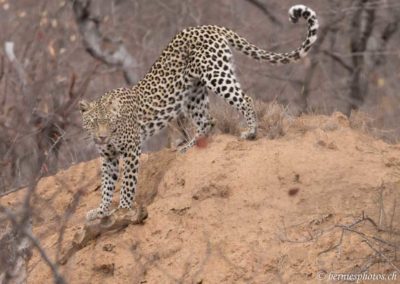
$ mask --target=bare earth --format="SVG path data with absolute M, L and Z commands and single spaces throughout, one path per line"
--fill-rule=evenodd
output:
M 146 206 L 149 215 L 144 224 L 132 225 L 118 231 L 105 233 L 71 256 L 59 268 L 69 283 L 325 283 L 330 272 L 360 272 L 369 267 L 370 272 L 391 273 L 400 262 L 393 260 L 391 264 L 382 261 L 382 255 L 394 259 L 389 245 L 370 240 L 374 236 L 394 245 L 399 243 L 398 232 L 400 228 L 399 210 L 393 212 L 396 200 L 400 200 L 400 146 L 387 144 L 351 128 L 347 119 L 339 113 L 329 116 L 307 116 L 293 120 L 282 138 L 271 140 L 262 137 L 255 141 L 240 141 L 234 136 L 216 135 L 209 139 L 206 147 L 194 148 L 184 155 L 167 150 L 148 155 L 143 155 L 137 202 Z M 37 213 L 34 217 L 34 231 L 53 260 L 62 258 L 61 242 L 64 249 L 71 241 L 74 234 L 84 223 L 85 213 L 100 201 L 99 182 L 99 160 L 76 165 L 40 182 L 36 191 L 37 197 L 33 203 Z M 29 283 L 52 283 L 51 271 L 35 250 L 29 262 Z M 18 203 L 24 191 L 1 198 L 0 204 L 14 206 Z M 365 235 L 346 230 L 341 241 L 342 228 L 360 220 L 364 215 L 364 220 L 350 228 Z M 61 241 L 58 234 L 63 226 L 66 230 Z M 70 216 L 64 216 L 67 209 L 75 212 Z M 118 194 L 113 204 L 117 205 Z M 317 278 L 326 277 L 322 282 Z

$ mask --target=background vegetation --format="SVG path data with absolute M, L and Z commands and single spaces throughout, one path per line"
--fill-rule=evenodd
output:
M 82 130 L 76 102 L 81 98 L 94 99 L 113 88 L 132 85 L 144 75 L 175 33 L 188 26 L 214 24 L 229 27 L 264 49 L 276 51 L 287 51 L 297 47 L 305 35 L 305 23 L 291 26 L 287 20 L 287 9 L 298 2 L 293 0 L 276 1 L 254 0 L 171 0 L 167 1 L 155 0 L 73 0 L 69 1 L 29 0 L 10 1 L 0 0 L 0 118 L 0 192 L 10 191 L 27 184 L 38 175 L 48 175 L 77 162 L 95 157 L 95 149 Z M 399 36 L 400 2 L 393 0 L 333 0 L 327 1 L 307 0 L 302 2 L 317 11 L 321 25 L 318 41 L 308 57 L 299 64 L 277 67 L 252 61 L 240 55 L 236 56 L 237 73 L 246 92 L 261 101 L 276 101 L 294 115 L 311 112 L 328 114 L 337 110 L 349 115 L 360 110 L 366 114 L 371 129 L 379 136 L 393 142 L 397 141 L 400 133 L 397 122 L 399 118 Z M 147 143 L 146 150 L 155 150 L 165 145 L 165 135 L 161 134 Z M 227 113 L 222 105 L 214 112 Z

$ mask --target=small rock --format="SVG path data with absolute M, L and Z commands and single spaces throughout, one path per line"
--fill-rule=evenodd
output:
M 333 142 L 330 142 L 327 147 L 329 149 L 334 150 L 338 150 L 338 149 L 337 145 Z
M 294 188 L 290 188 L 288 191 L 288 195 L 290 196 L 294 196 L 297 195 L 300 189 L 297 187 L 292 187 Z
M 97 271 L 107 275 L 114 275 L 115 265 L 114 263 L 110 263 L 108 264 L 102 264 L 93 268 L 94 271 Z
M 110 243 L 107 244 L 106 243 L 103 247 L 103 251 L 112 252 L 115 247 L 116 246 Z

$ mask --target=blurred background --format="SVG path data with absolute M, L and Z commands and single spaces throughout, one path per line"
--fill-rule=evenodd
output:
M 91 100 L 114 88 L 131 86 L 145 74 L 174 35 L 187 26 L 215 24 L 229 27 L 261 48 L 273 51 L 289 51 L 297 47 L 306 36 L 305 22 L 295 25 L 289 24 L 287 12 L 291 5 L 300 4 L 293 0 L 75 0 L 68 1 L 51 0 L 0 0 L 0 193 L 13 190 L 25 185 L 38 176 L 49 175 L 72 164 L 97 157 L 94 146 L 82 129 L 77 103 L 82 98 Z M 296 64 L 279 67 L 253 61 L 239 54 L 235 58 L 237 74 L 244 90 L 255 99 L 266 102 L 275 101 L 284 106 L 295 116 L 305 114 L 328 114 L 338 110 L 349 116 L 363 114 L 373 134 L 391 143 L 396 143 L 400 136 L 399 120 L 400 116 L 400 47 L 400 2 L 396 0 L 305 0 L 301 2 L 316 10 L 320 23 L 319 38 L 308 57 Z M 151 139 L 145 150 L 156 150 L 166 145 L 165 132 Z

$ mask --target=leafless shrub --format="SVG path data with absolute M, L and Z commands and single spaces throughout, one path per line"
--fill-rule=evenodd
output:
M 397 190 L 397 184 L 387 184 L 382 183 L 378 189 L 377 208 L 378 206 L 378 215 L 376 219 L 369 216 L 366 216 L 363 211 L 360 218 L 352 223 L 345 225 L 339 224 L 334 227 L 342 229 L 342 234 L 338 243 L 322 253 L 324 253 L 333 249 L 339 249 L 342 244 L 345 233 L 355 234 L 371 249 L 372 253 L 365 261 L 363 265 L 354 267 L 352 272 L 358 273 L 368 271 L 373 265 L 380 264 L 386 265 L 388 266 L 387 270 L 393 270 L 400 274 L 399 261 L 397 256 L 399 247 L 398 247 L 400 232 L 399 228 L 394 225 L 397 212 L 396 213 L 397 202 L 396 198 L 385 201 L 384 192 L 388 190 L 390 191 Z
M 33 234 L 32 229 L 32 218 L 35 214 L 38 208 L 34 209 L 31 205 L 37 183 L 37 179 L 25 191 L 25 196 L 21 205 L 14 208 L 10 208 L 0 205 L 0 227 L 6 228 L 0 239 L 0 251 L 7 254 L 8 258 L 0 257 L 0 280 L 4 283 L 26 283 L 26 278 L 28 277 L 27 264 L 32 255 L 32 250 L 36 249 L 39 253 L 42 259 L 48 266 L 52 272 L 54 277 L 54 283 L 61 284 L 65 283 L 63 276 L 61 276 L 56 263 L 50 258 L 46 251 L 42 246 L 38 237 Z
M 353 273 L 358 274 L 370 271 L 378 265 L 380 271 L 400 273 L 398 253 L 400 237 L 400 233 L 397 222 L 395 222 L 398 212 L 396 211 L 397 201 L 391 193 L 397 191 L 397 184 L 382 184 L 377 188 L 378 194 L 376 207 L 378 214 L 369 217 L 364 211 L 357 217 L 351 216 L 345 217 L 340 222 L 335 221 L 335 214 L 329 213 L 317 218 L 289 228 L 283 222 L 281 231 L 278 236 L 281 241 L 293 244 L 306 243 L 316 243 L 325 237 L 337 241 L 330 242 L 328 247 L 324 248 L 318 253 L 317 258 L 323 257 L 327 254 L 336 254 L 335 261 L 339 262 L 341 267 L 345 271 L 335 271 L 339 273 Z M 344 266 L 340 261 L 349 259 L 348 256 L 353 253 L 353 246 L 359 246 L 363 256 L 351 262 Z M 386 193 L 391 198 L 384 198 Z M 349 246 L 349 239 L 351 239 L 351 246 Z M 330 263 L 330 270 L 334 263 Z M 366 248 L 363 244 L 367 244 Z

